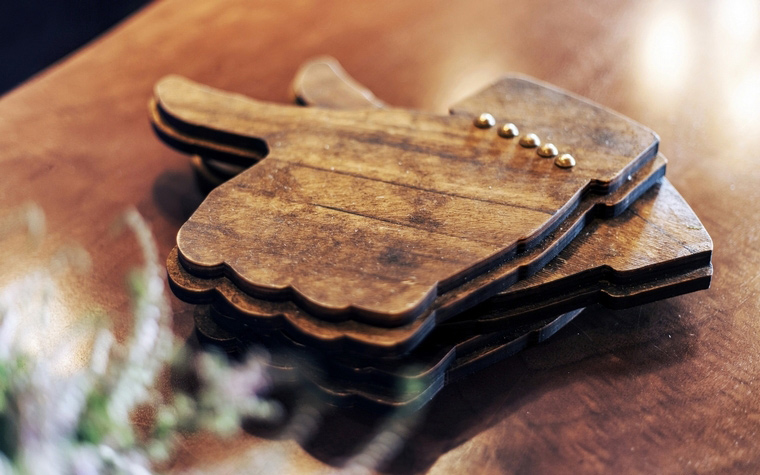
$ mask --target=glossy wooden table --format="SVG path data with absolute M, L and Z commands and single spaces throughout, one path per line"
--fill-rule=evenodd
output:
M 455 1 L 317 2 L 165 0 L 152 5 L 94 43 L 0 99 L 0 211 L 5 212 L 29 200 L 39 203 L 49 216 L 48 240 L 40 254 L 27 258 L 17 240 L 4 244 L 3 282 L 34 266 L 63 243 L 78 242 L 91 252 L 94 264 L 91 274 L 67 281 L 61 307 L 68 316 L 97 305 L 115 315 L 117 332 L 125 332 L 129 305 L 121 277 L 139 261 L 136 243 L 128 236 L 114 236 L 109 229 L 124 209 L 133 205 L 150 221 L 163 256 L 173 247 L 176 230 L 200 201 L 187 159 L 158 142 L 149 127 L 146 106 L 153 84 L 166 73 L 178 73 L 213 86 L 272 101 L 289 102 L 288 84 L 299 64 L 314 55 L 336 56 L 353 76 L 390 104 L 438 111 L 509 71 L 528 74 L 591 98 L 645 124 L 661 134 L 661 149 L 670 160 L 668 176 L 701 218 L 715 241 L 713 289 L 625 311 L 589 310 L 546 344 L 529 350 L 445 390 L 423 416 L 397 457 L 383 466 L 389 472 L 473 473 L 622 472 L 626 473 L 753 472 L 760 470 L 760 389 L 756 380 L 760 370 L 760 221 L 757 206 L 760 198 L 760 8 L 755 0 L 675 1 Z M 349 456 L 357 440 L 368 437 L 378 421 L 362 414 L 349 412 L 328 416 L 310 441 L 281 440 L 254 429 L 227 442 L 196 435 L 183 442 L 176 465 L 226 473 L 252 465 L 273 472 L 321 472 Z M 176 334 L 192 339 L 192 308 L 174 299 Z

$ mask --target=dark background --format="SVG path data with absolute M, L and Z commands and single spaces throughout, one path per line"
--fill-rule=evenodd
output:
M 0 94 L 4 93 L 37 72 L 68 54 L 97 36 L 149 1 L 147 0 L 10 0 L 0 2 Z

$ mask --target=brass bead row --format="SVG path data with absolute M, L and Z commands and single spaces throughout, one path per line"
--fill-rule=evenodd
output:
M 560 155 L 556 146 L 550 143 L 542 144 L 540 139 L 535 133 L 529 133 L 519 137 L 519 144 L 526 148 L 537 148 L 537 154 L 542 157 L 551 158 L 556 157 L 554 162 L 557 167 L 564 168 L 573 168 L 577 163 L 571 154 L 565 153 Z M 476 127 L 485 129 L 493 127 L 497 124 L 493 115 L 489 113 L 482 113 L 472 121 Z M 519 136 L 519 130 L 515 124 L 511 123 L 506 123 L 498 129 L 498 136 L 505 138 L 513 138 Z

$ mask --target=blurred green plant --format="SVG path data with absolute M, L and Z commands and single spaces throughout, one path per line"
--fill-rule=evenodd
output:
M 84 318 L 81 325 L 53 335 L 48 330 L 52 303 L 59 291 L 55 282 L 62 271 L 87 263 L 86 253 L 75 249 L 56 256 L 47 268 L 31 272 L 0 289 L 0 473 L 29 474 L 68 473 L 86 474 L 107 473 L 143 474 L 169 459 L 180 432 L 205 430 L 224 435 L 235 434 L 244 418 L 275 420 L 282 416 L 282 409 L 277 403 L 258 396 L 268 387 L 265 353 L 253 353 L 237 365 L 222 356 L 206 352 L 190 355 L 182 353 L 172 331 L 170 307 L 165 294 L 164 269 L 158 262 L 158 253 L 147 223 L 135 210 L 126 212 L 122 221 L 135 235 L 143 254 L 144 264 L 132 272 L 128 280 L 132 298 L 133 326 L 125 341 L 117 341 L 105 318 Z M 34 205 L 29 205 L 1 222 L 0 237 L 15 233 L 22 226 L 32 242 L 39 243 L 45 232 L 44 213 Z M 157 379 L 163 370 L 170 366 L 195 373 L 199 388 L 191 394 L 174 389 L 169 400 L 156 389 Z M 63 372 L 56 368 L 57 361 L 88 340 L 92 343 L 88 365 L 73 372 Z M 155 415 L 152 426 L 137 432 L 131 418 L 135 411 L 144 407 L 151 408 Z

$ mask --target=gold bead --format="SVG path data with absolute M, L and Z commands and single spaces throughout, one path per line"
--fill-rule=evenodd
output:
M 505 138 L 513 138 L 515 137 L 520 133 L 516 125 L 512 123 L 507 123 L 500 127 L 498 131 L 498 135 Z
M 530 133 L 521 137 L 519 141 L 520 145 L 527 148 L 533 148 L 539 146 L 541 143 L 541 141 L 537 135 L 532 133 Z
M 478 117 L 474 119 L 474 125 L 479 128 L 484 128 L 482 129 L 490 128 L 494 126 L 496 122 L 494 117 L 489 113 L 481 113 Z
M 571 168 L 576 165 L 576 161 L 572 155 L 567 153 L 565 153 L 555 158 L 555 165 L 561 168 Z
M 558 155 L 558 150 L 556 146 L 550 143 L 546 143 L 539 147 L 537 152 L 539 156 L 549 158 L 554 157 Z

